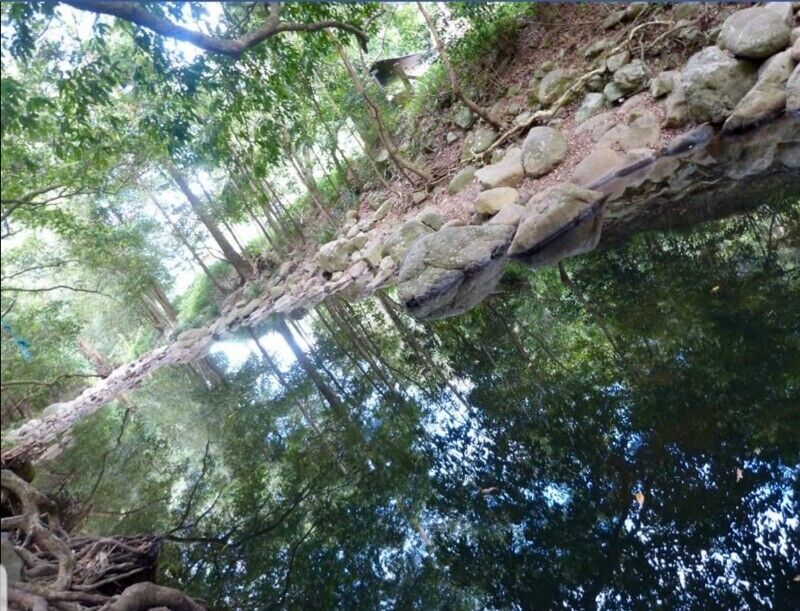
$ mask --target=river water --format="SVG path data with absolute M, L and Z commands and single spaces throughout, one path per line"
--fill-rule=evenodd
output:
M 422 325 L 378 300 L 321 310 L 303 321 L 299 345 L 333 397 L 333 404 L 298 362 L 264 342 L 280 369 L 272 372 L 256 351 L 231 368 L 224 388 L 187 390 L 163 372 L 134 395 L 147 407 L 168 388 L 191 409 L 143 409 L 125 452 L 161 442 L 180 456 L 142 482 L 121 454 L 110 478 L 131 478 L 128 490 L 109 492 L 104 502 L 116 510 L 128 509 L 165 488 L 174 494 L 170 506 L 111 521 L 99 517 L 89 523 L 98 530 L 166 529 L 179 514 L 207 439 L 214 458 L 189 514 L 200 518 L 178 530 L 181 535 L 223 537 L 227 544 L 167 544 L 162 577 L 223 608 L 464 609 L 790 609 L 800 600 L 800 500 L 800 205 L 792 201 L 683 232 L 640 234 L 619 248 L 566 261 L 564 267 L 534 270 L 511 264 L 492 297 L 466 315 Z M 116 433 L 107 412 L 77 435 L 101 429 Z M 71 449 L 61 459 L 66 463 L 88 460 Z

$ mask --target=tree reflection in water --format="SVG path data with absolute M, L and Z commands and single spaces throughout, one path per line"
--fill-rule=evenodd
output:
M 421 325 L 402 315 L 389 297 L 354 305 L 336 302 L 310 315 L 311 326 L 278 329 L 284 334 L 311 328 L 306 359 L 281 373 L 257 352 L 218 389 L 195 389 L 190 400 L 201 407 L 215 453 L 180 528 L 172 531 L 161 562 L 165 578 L 222 608 L 392 608 L 627 609 L 794 608 L 800 593 L 800 528 L 796 487 L 800 470 L 800 216 L 796 205 L 785 205 L 714 223 L 686 233 L 645 234 L 618 248 L 567 261 L 561 269 L 532 270 L 512 265 L 489 301 L 461 317 Z M 155 508 L 113 522 L 115 531 L 174 527 L 176 511 Z M 106 504 L 128 507 L 173 485 L 181 473 L 162 473 L 161 484 L 117 494 Z M 141 424 L 127 450 L 153 442 Z M 113 469 L 118 480 L 126 474 L 124 447 Z M 84 435 L 114 418 L 107 413 L 85 427 Z M 86 461 L 73 450 L 62 461 Z M 109 525 L 97 517 L 90 524 L 99 529 Z

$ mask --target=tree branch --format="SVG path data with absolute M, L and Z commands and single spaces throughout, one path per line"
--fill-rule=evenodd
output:
M 61 380 L 67 378 L 73 378 L 104 377 L 97 374 L 81 374 L 61 374 L 49 382 L 34 380 L 14 380 L 0 383 L 0 388 L 6 388 L 10 386 L 25 385 L 47 386 L 48 387 L 56 385 Z
M 225 55 L 237 59 L 245 51 L 259 44 L 265 40 L 281 32 L 313 32 L 325 29 L 340 29 L 357 37 L 362 47 L 366 48 L 368 38 L 365 32 L 352 25 L 334 20 L 326 20 L 310 23 L 279 22 L 280 3 L 269 4 L 269 17 L 263 26 L 233 39 L 220 38 L 192 30 L 149 12 L 136 3 L 128 2 L 115 2 L 99 0 L 63 0 L 64 3 L 78 9 L 112 16 L 122 19 L 166 37 L 187 42 L 204 50 Z
M 46 292 L 61 289 L 70 290 L 70 291 L 96 294 L 113 299 L 111 295 L 95 290 L 77 287 L 73 287 L 66 285 L 55 285 L 51 287 L 33 288 L 12 287 L 4 286 L 0 288 L 0 291 L 5 292 Z

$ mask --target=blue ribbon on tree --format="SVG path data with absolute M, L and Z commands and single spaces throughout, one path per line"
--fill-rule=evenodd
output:
M 30 361 L 32 357 L 30 350 L 30 345 L 28 341 L 18 336 L 11 327 L 4 319 L 0 319 L 0 325 L 4 331 L 9 333 L 17 346 L 24 361 Z

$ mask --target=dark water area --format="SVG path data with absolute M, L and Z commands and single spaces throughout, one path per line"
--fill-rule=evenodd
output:
M 494 296 L 463 316 L 422 325 L 405 316 L 390 299 L 330 306 L 311 315 L 300 328 L 307 360 L 270 373 L 256 350 L 223 387 L 200 393 L 213 452 L 190 519 L 170 535 L 161 568 L 165 577 L 219 608 L 368 609 L 792 609 L 800 602 L 800 204 L 790 202 L 683 232 L 643 234 L 617 248 L 566 261 L 559 270 L 509 266 Z M 141 516 L 114 524 L 133 530 L 147 523 Z

